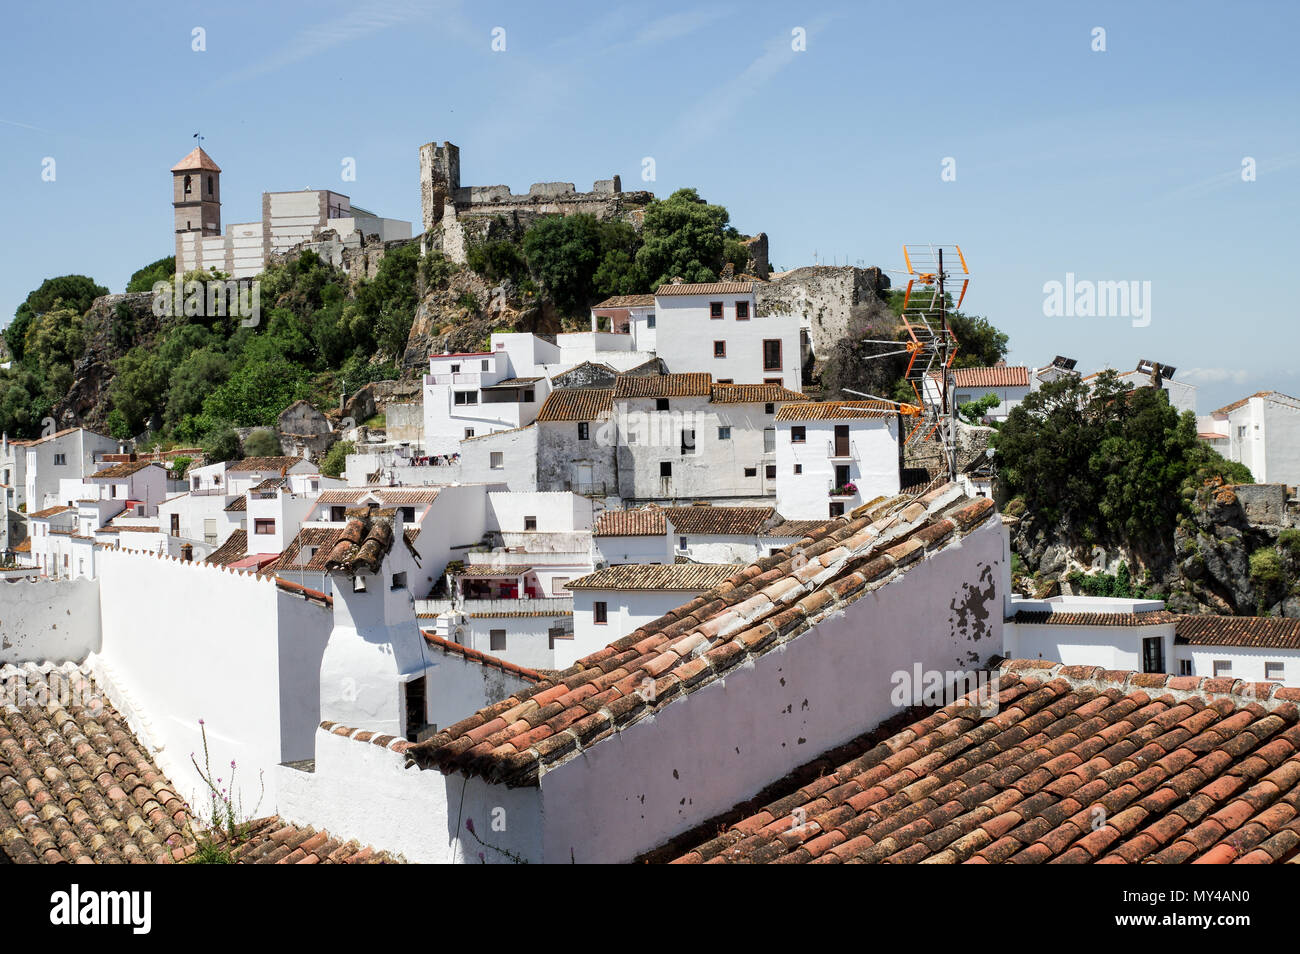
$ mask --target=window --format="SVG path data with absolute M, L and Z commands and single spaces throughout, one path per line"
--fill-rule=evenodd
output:
M 764 378 L 763 383 L 767 385 L 783 385 L 783 378 Z
M 319 480 L 314 479 L 310 481 L 310 490 L 313 492 L 318 492 L 320 488 L 319 484 Z
M 506 629 L 492 629 L 490 632 L 490 651 L 497 652 L 505 651 L 507 647 Z
M 464 432 L 464 438 L 467 439 L 473 438 L 475 435 L 475 430 L 472 428 L 466 428 Z
M 782 342 L 778 339 L 763 339 L 763 371 L 779 371 L 783 370 L 782 355 Z
M 483 359 L 481 362 L 481 370 L 485 372 L 490 370 L 490 359 Z
M 765 466 L 766 479 L 772 480 L 776 478 L 777 474 L 776 465 L 770 464 Z
M 413 742 L 418 741 L 419 733 L 427 724 L 426 683 L 426 678 L 422 676 L 406 683 L 404 687 L 404 706 L 406 718 L 406 740 Z
M 723 319 L 723 302 L 718 302 L 710 302 L 709 305 L 711 319 Z
M 607 623 L 607 603 L 604 601 L 595 601 L 593 604 L 593 621 L 595 624 L 602 625 Z
M 188 195 L 192 194 L 192 176 L 186 175 L 183 181 L 183 186 L 184 194 Z
M 330 507 L 330 516 L 329 518 L 331 522 L 343 522 L 347 518 L 345 513 L 346 507 L 343 505 L 336 505 Z
M 696 449 L 695 434 L 694 429 L 683 429 L 681 436 L 681 452 L 683 455 L 690 454 L 694 454 Z
M 573 595 L 569 591 L 565 590 L 565 586 L 571 577 L 563 576 L 557 576 L 552 578 L 551 583 L 551 591 L 553 596 L 569 596 Z
M 835 465 L 834 470 L 835 487 L 842 488 L 850 481 L 850 469 L 849 465 Z
M 1192 660 L 1184 659 L 1179 660 L 1179 676 L 1189 676 L 1193 675 L 1193 669 Z
M 217 522 L 216 518 L 204 518 L 203 524 L 204 542 L 210 544 L 216 544 L 217 540 Z
M 665 461 L 660 463 L 660 478 L 670 478 L 672 475 L 672 466 L 671 462 Z
M 404 523 L 413 523 L 415 519 L 415 510 L 414 506 L 404 506 L 400 508 L 402 519 Z
M 686 536 L 679 536 L 679 549 L 684 550 L 688 550 L 688 544 Z
M 746 301 L 737 301 L 735 304 L 736 316 L 736 320 L 748 320 L 750 316 L 749 311 L 749 303 Z
M 1144 673 L 1164 673 L 1164 641 L 1162 637 L 1146 637 L 1142 642 L 1143 669 Z
M 832 518 L 843 516 L 844 510 L 844 504 L 841 502 L 832 502 L 829 506 L 829 516 Z
M 793 472 L 796 476 L 802 474 L 802 463 L 795 463 L 793 466 Z
M 207 175 L 207 192 L 209 196 L 214 195 L 214 177 L 211 175 Z
M 504 457 L 503 452 L 490 452 L 490 469 L 499 470 L 504 468 Z
M 721 340 L 715 340 L 713 343 L 713 353 L 715 358 L 726 358 L 726 342 Z
M 450 368 L 450 372 L 454 374 L 460 371 L 460 364 L 452 364 Z
M 766 403 L 764 407 L 764 412 L 766 415 L 770 415 L 774 414 L 774 403 Z
M 646 316 L 646 325 L 648 329 L 654 329 L 656 326 L 656 320 L 655 315 L 652 313 Z
M 1231 661 L 1225 660 L 1215 660 L 1212 665 L 1214 678 L 1218 678 L 1231 676 L 1232 670 L 1232 665 Z
M 535 402 L 535 389 L 526 389 L 523 393 L 523 403 L 531 403 Z
M 478 393 L 475 391 L 459 391 L 454 393 L 454 405 L 461 406 L 478 404 Z
M 578 440 L 589 440 L 589 422 L 578 422 Z
M 392 575 L 390 586 L 390 590 L 398 590 L 406 588 L 407 577 L 405 572 L 399 572 Z
M 275 519 L 259 519 L 254 519 L 254 533 L 257 535 L 270 535 L 275 533 Z
M 718 426 L 718 440 L 731 440 L 731 426 Z
M 801 425 L 799 426 L 792 426 L 791 431 L 791 443 L 806 443 L 806 426 Z
M 118 494 L 118 485 L 110 485 L 110 498 L 116 498 Z
M 669 400 L 666 398 L 656 398 L 656 411 L 669 411 Z
M 180 534 L 179 513 L 172 513 L 170 516 L 170 535 L 175 536 L 179 536 Z
M 730 384 L 734 383 L 734 379 L 728 378 L 720 378 L 715 380 L 715 383 L 720 384 Z
M 66 455 L 64 454 L 56 453 L 54 456 L 54 466 L 61 466 L 66 465 Z
M 1280 682 L 1284 681 L 1284 664 L 1281 662 L 1265 662 L 1265 679 L 1268 681 L 1275 681 Z
M 526 515 L 524 518 L 524 531 L 537 531 L 537 517 L 534 515 Z
M 747 478 L 752 478 L 757 476 L 757 467 L 745 467 L 744 470 L 744 476 Z

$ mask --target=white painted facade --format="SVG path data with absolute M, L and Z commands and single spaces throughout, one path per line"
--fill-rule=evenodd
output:
M 99 650 L 101 626 L 99 581 L 87 579 L 56 581 L 28 581 L 0 584 L 0 665 L 30 662 L 82 662 L 89 653 Z
M 25 448 L 25 500 L 28 512 L 34 512 L 61 503 L 66 505 L 67 501 L 58 500 L 59 485 L 62 480 L 80 481 L 100 468 L 104 455 L 119 452 L 118 442 L 108 437 L 80 428 L 76 428 L 29 442 Z
M 801 390 L 800 318 L 790 316 L 757 316 L 754 293 L 707 293 L 696 295 L 657 295 L 655 307 L 657 355 L 664 360 L 670 372 L 711 372 L 715 381 L 741 384 L 775 382 L 795 391 Z M 737 303 L 747 306 L 749 318 L 737 318 Z M 721 318 L 711 318 L 714 303 L 721 303 Z M 722 342 L 721 356 L 715 346 Z
M 504 349 L 475 353 L 432 355 L 429 360 L 429 371 L 424 377 L 424 452 L 433 455 L 455 453 L 463 439 L 531 424 L 550 390 L 547 378 L 520 383 L 518 387 L 499 388 L 502 381 L 516 381 L 535 376 L 514 368 L 508 351 Z
M 572 590 L 574 602 L 573 617 L 574 640 L 562 662 L 556 668 L 564 668 L 581 658 L 629 634 L 639 627 L 659 618 L 669 611 L 688 602 L 709 588 L 687 590 L 599 589 L 585 587 Z M 595 622 L 594 607 L 596 603 L 604 603 L 606 607 L 606 623 Z
M 1225 457 L 1248 467 L 1257 483 L 1281 483 L 1300 487 L 1300 399 L 1276 392 L 1263 392 L 1213 412 L 1209 416 L 1198 419 L 1198 430 L 1203 436 L 1212 432 L 1221 436 L 1207 441 Z
M 900 490 L 898 417 L 890 416 L 846 419 L 782 420 L 776 421 L 776 504 L 778 512 L 788 519 L 828 519 L 838 511 L 846 514 L 856 507 L 877 497 L 897 494 Z M 833 496 L 830 491 L 843 488 L 845 480 L 854 485 L 853 492 Z
M 676 537 L 670 521 L 665 519 L 666 529 L 663 534 L 651 535 L 607 535 L 593 536 L 593 545 L 595 553 L 595 562 L 605 565 L 648 564 L 672 564 L 675 558 L 674 545 Z M 707 562 L 727 562 L 723 561 L 702 561 Z

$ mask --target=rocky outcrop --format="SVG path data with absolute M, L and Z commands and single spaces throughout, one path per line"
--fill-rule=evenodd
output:
M 93 302 L 85 317 L 86 329 L 86 348 L 73 367 L 73 382 L 67 393 L 54 407 L 52 414 L 59 428 L 78 425 L 102 432 L 106 431 L 107 391 L 113 376 L 113 363 L 134 346 L 154 344 L 166 323 L 174 319 L 157 317 L 153 312 L 151 292 L 101 296 Z
M 809 266 L 771 275 L 770 281 L 756 285 L 756 306 L 759 315 L 794 315 L 800 317 L 808 327 L 814 354 L 820 360 L 830 353 L 831 349 L 848 334 L 853 310 L 882 300 L 891 283 L 879 268 Z

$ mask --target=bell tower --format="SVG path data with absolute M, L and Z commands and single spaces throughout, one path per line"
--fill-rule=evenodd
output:
M 176 237 L 177 270 L 180 274 L 197 264 L 197 240 L 203 237 L 221 235 L 220 196 L 220 168 L 201 147 L 197 147 L 171 168 L 173 179 L 174 230 Z

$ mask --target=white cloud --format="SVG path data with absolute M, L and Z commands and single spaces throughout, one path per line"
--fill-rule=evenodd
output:
M 1250 372 L 1243 369 L 1213 368 L 1192 368 L 1184 371 L 1181 375 L 1182 380 L 1200 384 L 1215 384 L 1222 383 L 1243 384 L 1248 380 Z

